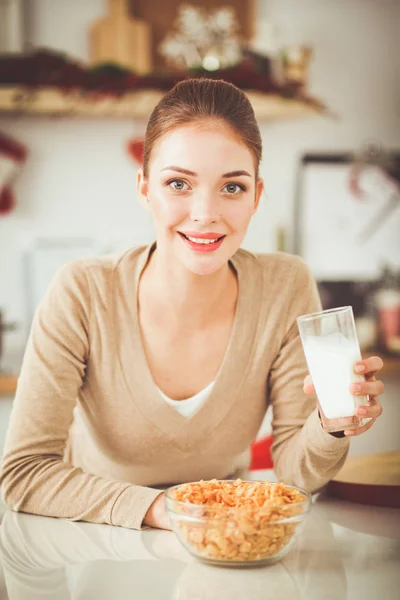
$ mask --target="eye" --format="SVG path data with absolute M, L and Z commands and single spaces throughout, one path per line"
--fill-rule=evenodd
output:
M 166 186 L 170 187 L 173 191 L 178 191 L 176 192 L 184 191 L 188 189 L 189 189 L 189 185 L 182 179 L 172 179 L 174 180 L 169 180 L 166 184 Z
M 227 191 L 229 195 L 237 195 L 241 193 L 246 191 L 246 187 L 242 184 L 231 182 L 227 184 L 226 184 L 223 189 Z

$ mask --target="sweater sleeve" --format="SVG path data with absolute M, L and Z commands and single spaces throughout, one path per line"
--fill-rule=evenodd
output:
M 269 398 L 273 409 L 272 428 L 273 439 L 272 454 L 275 470 L 279 479 L 289 484 L 297 485 L 311 492 L 317 491 L 335 476 L 342 466 L 346 458 L 349 446 L 349 438 L 337 438 L 324 431 L 320 423 L 315 396 L 307 396 L 303 391 L 304 379 L 308 372 L 296 320 L 299 315 L 321 310 L 321 305 L 315 280 L 302 260 L 296 259 L 293 280 L 290 287 L 292 300 L 289 304 L 287 323 L 287 332 L 279 353 L 274 362 L 269 375 L 268 386 Z
M 74 261 L 61 269 L 53 280 L 35 314 L 25 353 L 7 433 L 0 477 L 1 491 L 6 504 L 13 510 L 46 516 L 116 525 L 140 530 L 146 512 L 154 500 L 162 491 L 118 481 L 111 481 L 86 472 L 65 461 L 64 455 L 79 389 L 84 381 L 86 365 L 90 349 L 90 292 L 86 269 L 82 261 Z

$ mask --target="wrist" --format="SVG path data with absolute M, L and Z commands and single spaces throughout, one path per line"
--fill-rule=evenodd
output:
M 325 432 L 332 436 L 336 438 L 344 438 L 345 436 L 344 429 L 343 431 L 331 432 Z M 318 414 L 320 425 L 321 423 L 321 428 L 323 428 L 321 419 L 320 415 L 320 411 L 318 409 Z
M 164 494 L 160 493 L 153 502 L 150 506 L 143 520 L 143 524 L 151 527 L 165 529 L 170 529 L 169 520 L 166 514 L 164 499 Z

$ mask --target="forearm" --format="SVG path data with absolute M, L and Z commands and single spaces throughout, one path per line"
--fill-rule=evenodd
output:
M 303 426 L 299 429 L 286 432 L 286 435 L 281 434 L 279 443 L 273 445 L 272 451 L 275 471 L 279 479 L 288 484 L 296 485 L 312 492 L 319 490 L 331 480 L 336 475 L 343 465 L 349 449 L 349 440 L 345 438 L 338 438 L 330 435 L 322 429 L 316 408 L 309 416 Z
M 140 530 L 145 515 L 154 500 L 161 492 L 155 489 L 105 479 L 85 472 L 80 469 L 62 461 L 59 457 L 39 455 L 18 455 L 17 451 L 10 450 L 4 457 L 1 478 L 1 486 L 3 497 L 7 505 L 14 510 L 43 516 L 63 518 L 75 521 L 84 521 L 109 524 Z

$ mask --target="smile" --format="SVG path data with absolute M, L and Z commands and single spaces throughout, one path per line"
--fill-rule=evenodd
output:
M 196 237 L 187 235 L 181 232 L 178 232 L 182 239 L 191 250 L 203 252 L 208 252 L 213 251 L 219 248 L 223 241 L 226 236 L 222 235 L 215 234 L 215 238 L 210 236 L 214 234 L 204 234 L 204 237 Z

